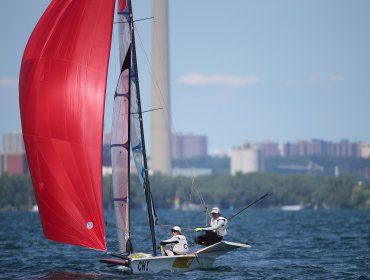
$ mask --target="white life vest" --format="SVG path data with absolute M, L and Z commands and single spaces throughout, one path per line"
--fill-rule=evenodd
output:
M 180 254 L 186 254 L 188 251 L 187 239 L 186 238 L 184 235 L 177 235 L 172 238 L 177 239 L 178 239 L 178 243 L 174 243 L 172 251 L 175 253 Z
M 218 233 L 216 234 L 223 237 L 224 236 L 227 234 L 227 225 L 228 221 L 227 219 L 223 217 L 220 217 L 216 219 L 211 219 L 211 221 L 210 223 L 211 227 L 209 228 L 215 228 L 215 232 Z
M 161 241 L 161 245 L 164 245 L 166 248 L 166 250 L 170 250 L 177 254 L 184 254 L 188 252 L 188 248 L 187 241 L 186 237 L 183 235 L 177 235 L 173 236 L 169 239 Z

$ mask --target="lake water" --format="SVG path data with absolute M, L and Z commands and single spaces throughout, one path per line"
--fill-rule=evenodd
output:
M 99 262 L 100 258 L 107 257 L 105 253 L 53 242 L 44 238 L 37 213 L 0 213 L 0 279 L 226 279 L 370 279 L 370 211 L 352 210 L 305 210 L 294 212 L 275 210 L 263 210 L 249 209 L 230 221 L 227 240 L 243 242 L 248 242 L 253 246 L 249 249 L 231 252 L 217 259 L 213 269 L 199 270 L 182 273 L 165 272 L 150 276 L 127 275 L 120 271 L 107 267 Z M 190 242 L 194 237 L 194 232 L 186 229 L 204 225 L 204 214 L 200 212 L 159 211 L 161 224 L 176 224 L 182 226 Z M 133 241 L 136 251 L 149 252 L 150 247 L 145 211 L 133 211 L 133 229 L 135 237 Z M 112 213 L 107 211 L 108 222 L 107 235 L 109 251 L 116 251 L 115 230 L 111 223 L 113 223 Z M 157 230 L 158 240 L 169 237 L 168 228 L 162 227 Z M 225 217 L 233 213 L 224 212 Z

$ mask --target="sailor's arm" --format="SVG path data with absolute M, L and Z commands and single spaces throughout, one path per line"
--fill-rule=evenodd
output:
M 171 237 L 171 238 L 164 240 L 163 240 L 159 243 L 162 245 L 172 244 L 175 243 L 179 243 L 179 238 L 175 237 Z
M 224 226 L 225 226 L 226 222 L 225 224 L 225 220 L 221 219 L 219 219 L 215 225 L 209 227 L 203 228 L 197 228 L 197 229 L 205 231 L 211 231 L 216 230 Z

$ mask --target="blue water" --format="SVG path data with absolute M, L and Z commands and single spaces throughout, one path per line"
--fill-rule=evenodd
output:
M 48 241 L 43 236 L 38 213 L 0 213 L 0 279 L 226 279 L 370 279 L 370 211 L 352 210 L 306 210 L 294 212 L 287 212 L 276 210 L 257 210 L 253 209 L 245 212 L 230 221 L 228 240 L 244 242 L 250 242 L 252 249 L 232 252 L 218 258 L 213 269 L 197 270 L 178 274 L 166 272 L 148 276 L 128 275 L 99 263 L 100 258 L 106 257 L 105 253 Z M 185 229 L 204 225 L 204 217 L 202 212 L 190 212 L 158 211 L 163 224 L 176 224 L 182 226 L 190 242 L 194 237 L 194 233 Z M 148 251 L 150 247 L 146 224 L 146 217 L 144 211 L 134 211 L 132 220 L 135 234 L 134 245 L 139 251 Z M 113 220 L 108 211 L 107 239 L 110 252 L 116 250 L 115 229 L 109 225 Z M 164 227 L 157 231 L 158 239 L 167 238 L 168 229 Z M 225 212 L 226 216 L 232 214 Z

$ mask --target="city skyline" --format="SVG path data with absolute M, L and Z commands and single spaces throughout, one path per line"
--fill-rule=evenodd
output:
M 331 141 L 349 140 L 354 141 L 370 141 L 370 131 L 366 126 L 366 120 L 370 119 L 370 81 L 367 76 L 370 71 L 370 34 L 369 1 L 289 1 L 285 0 L 277 2 L 263 1 L 254 2 L 237 0 L 225 10 L 224 2 L 206 0 L 201 2 L 189 1 L 185 3 L 178 1 L 169 3 L 170 56 L 170 84 L 172 95 L 172 114 L 173 132 L 204 134 L 208 136 L 210 151 L 223 150 L 236 145 L 240 145 L 245 141 L 260 142 L 266 140 L 282 142 L 316 138 Z M 0 134 L 20 130 L 18 102 L 18 80 L 20 60 L 30 33 L 49 1 L 41 0 L 36 2 L 3 0 L 0 4 L 1 24 L 13 28 L 3 28 L 0 34 L 5 40 L 1 47 L 0 84 Z M 137 22 L 138 36 L 139 68 L 143 96 L 143 110 L 152 109 L 150 103 L 150 91 L 151 81 L 149 68 L 151 43 L 151 21 Z M 118 65 L 111 62 L 107 90 L 105 130 L 109 131 L 112 100 Z M 151 15 L 151 0 L 141 0 L 133 2 L 136 18 L 145 18 Z M 154 112 L 144 115 L 146 140 L 150 144 L 150 118 Z M 198 7 L 191 10 L 191 16 L 185 12 L 190 7 Z M 112 58 L 116 51 L 113 39 Z M 145 48 L 145 53 L 140 47 L 141 43 Z
M 208 153 L 207 148 L 207 144 L 208 140 L 206 136 L 202 135 L 176 133 L 172 134 L 173 144 L 173 151 L 171 161 L 172 165 L 177 160 L 187 160 L 185 169 L 178 161 L 171 170 L 172 176 L 182 175 L 189 176 L 192 174 L 202 175 L 211 174 L 212 170 L 206 166 L 208 160 L 204 161 L 207 157 L 213 158 L 217 162 L 221 157 L 229 158 L 231 175 L 241 172 L 247 173 L 264 171 L 264 164 L 267 159 L 272 157 L 276 161 L 278 156 L 281 160 L 288 157 L 293 162 L 300 157 L 304 158 L 308 165 L 286 164 L 278 164 L 276 168 L 299 170 L 316 169 L 324 171 L 323 167 L 312 161 L 312 157 L 321 157 L 321 162 L 324 158 L 323 164 L 328 161 L 338 159 L 342 162 L 343 158 L 350 159 L 364 159 L 368 161 L 370 158 L 370 142 L 357 142 L 353 143 L 347 140 L 343 140 L 339 142 L 329 142 L 321 139 L 315 139 L 285 143 L 267 142 L 256 143 L 246 142 L 242 145 L 229 148 L 227 153 L 219 154 Z M 7 173 L 8 175 L 25 174 L 29 173 L 27 158 L 25 153 L 22 134 L 15 132 L 2 135 L 3 141 L 2 151 L 0 153 L 0 175 Z M 111 174 L 110 133 L 105 133 L 103 139 L 103 174 Z M 369 178 L 370 167 L 366 167 L 362 170 L 365 177 Z M 131 172 L 136 173 L 135 165 L 133 161 L 131 167 Z M 151 168 L 151 159 L 149 156 L 149 169 L 155 172 L 155 169 Z M 204 167 L 199 169 L 199 162 L 203 161 Z M 196 162 L 196 167 L 192 167 L 191 161 Z M 220 172 L 220 168 L 219 161 L 216 172 Z M 194 174 L 193 169 L 197 171 Z

